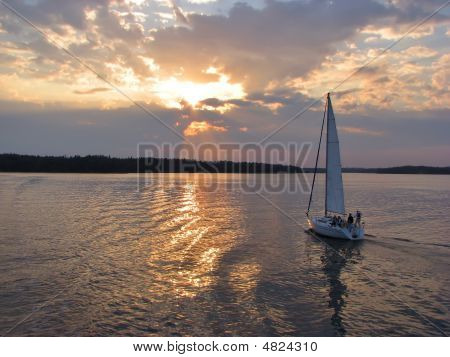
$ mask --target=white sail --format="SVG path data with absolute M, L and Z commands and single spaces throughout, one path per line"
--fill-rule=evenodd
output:
M 325 208 L 327 212 L 333 212 L 345 214 L 344 199 L 344 194 L 342 177 L 341 166 L 339 143 L 335 119 L 332 107 L 330 96 L 328 94 L 327 127 L 327 136 L 326 165 L 327 169 L 326 176 L 326 193 Z

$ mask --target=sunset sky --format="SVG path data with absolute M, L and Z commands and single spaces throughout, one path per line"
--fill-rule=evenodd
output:
M 221 0 L 4 0 L 48 35 L 137 102 L 142 104 L 187 139 L 194 142 L 257 142 L 303 108 L 328 91 L 445 2 L 441 0 L 249 0 L 245 1 Z M 51 44 L 39 33 L 0 4 L 0 151 L 30 154 L 103 154 L 117 156 L 136 155 L 136 144 L 142 142 L 180 142 L 178 137 L 60 49 Z M 332 96 L 341 141 L 343 166 L 362 167 L 404 165 L 402 164 L 450 166 L 450 5 L 411 33 L 391 50 L 342 85 Z M 324 104 L 320 102 L 270 139 L 277 142 L 317 142 Z

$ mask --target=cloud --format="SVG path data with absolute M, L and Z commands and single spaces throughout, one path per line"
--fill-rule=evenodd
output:
M 410 23 L 406 23 L 401 25 L 396 25 L 381 27 L 370 25 L 365 28 L 362 32 L 371 36 L 366 40 L 369 42 L 379 38 L 381 39 L 394 41 L 399 39 L 410 29 L 411 25 Z M 434 31 L 434 26 L 428 24 L 423 26 L 419 27 L 415 30 L 408 33 L 407 37 L 415 39 L 419 39 L 428 36 L 432 35 Z
M 450 54 L 446 54 L 441 57 L 433 63 L 432 67 L 434 71 L 432 78 L 432 82 L 433 86 L 439 90 L 447 92 L 446 93 L 449 99 L 450 83 Z
M 143 24 L 146 20 L 146 15 L 137 11 L 139 3 L 122 0 L 101 0 L 67 1 L 44 0 L 35 2 L 18 0 L 9 2 L 14 8 L 46 33 L 47 37 L 68 49 L 106 77 L 110 76 L 106 63 L 117 63 L 125 67 L 130 68 L 139 76 L 148 76 L 152 73 L 139 56 L 146 51 L 139 48 L 149 39 Z M 20 68 L 23 75 L 43 78 L 52 74 L 60 80 L 64 77 L 64 72 L 72 72 L 85 73 L 85 69 L 59 49 L 51 44 L 28 25 L 19 20 L 10 11 L 1 11 L 0 16 L 0 21 L 5 31 L 7 39 L 16 44 L 31 51 L 31 55 L 25 58 L 28 65 Z M 47 68 L 41 65 L 43 59 L 50 64 Z M 71 73 L 73 79 L 75 73 Z
M 416 45 L 418 46 L 414 46 L 408 47 L 405 51 L 404 49 L 401 53 L 411 58 L 427 58 L 434 57 L 439 54 L 438 53 L 437 51 L 428 47 L 424 46 Z
M 209 123 L 206 121 L 194 121 L 189 124 L 189 126 L 183 131 L 184 135 L 188 137 L 192 136 L 196 136 L 202 133 L 209 132 L 207 131 L 220 132 L 226 132 L 227 128 L 220 126 L 213 125 Z
M 182 3 L 188 10 L 184 13 L 174 0 L 153 2 L 116 0 L 96 0 L 73 2 L 43 0 L 38 3 L 26 1 L 12 1 L 14 6 L 92 67 L 115 84 L 130 91 L 134 97 L 148 101 L 160 101 L 168 97 L 169 106 L 193 96 L 191 90 L 175 91 L 170 83 L 176 82 L 179 89 L 186 83 L 213 83 L 217 86 L 226 87 L 220 83 L 222 76 L 226 76 L 229 88 L 240 85 L 241 93 L 249 93 L 249 98 L 243 100 L 243 95 L 227 97 L 230 106 L 232 100 L 258 102 L 267 106 L 273 113 L 292 99 L 283 95 L 271 99 L 271 85 L 286 89 L 286 83 L 307 76 L 325 62 L 340 60 L 339 46 L 351 42 L 354 53 L 360 49 L 354 42 L 361 30 L 372 26 L 375 31 L 398 24 L 407 25 L 426 13 L 437 2 L 428 0 L 423 2 L 399 1 L 384 3 L 374 0 L 363 2 L 357 0 L 325 1 L 268 1 L 253 7 L 245 3 L 235 3 L 226 14 L 213 14 L 212 10 L 216 5 Z M 17 45 L 28 51 L 26 56 L 5 52 L 4 61 L 17 61 L 17 80 L 28 81 L 30 77 L 57 83 L 71 87 L 74 78 L 87 78 L 86 70 L 63 52 L 49 44 L 26 26 L 19 26 L 19 30 L 11 31 L 19 23 L 9 13 L 0 14 L 3 28 L 11 27 L 8 37 Z M 189 23 L 188 27 L 167 24 L 151 27 L 154 23 L 152 14 L 170 11 L 178 12 L 179 22 Z M 427 58 L 433 55 L 430 48 L 428 53 L 417 51 L 426 47 L 417 46 L 416 58 Z M 438 15 L 434 23 L 444 23 L 446 18 Z M 192 10 L 200 7 L 211 11 L 196 13 Z M 259 92 L 260 98 L 250 97 Z M 346 54 L 346 62 L 353 55 Z M 164 94 L 157 89 L 166 88 Z M 200 101 L 209 98 L 201 95 Z M 215 91 L 210 96 L 219 96 Z
M 380 136 L 384 134 L 382 131 L 376 131 L 358 127 L 340 126 L 337 128 L 344 133 L 360 135 L 376 136 Z
M 371 19 L 386 15 L 388 9 L 375 1 L 364 2 L 353 0 L 348 0 L 336 6 L 324 1 L 296 2 L 286 2 L 270 1 L 261 9 L 256 9 L 242 3 L 236 3 L 227 16 L 191 14 L 187 17 L 190 27 L 173 27 L 161 28 L 153 34 L 154 40 L 148 43 L 150 53 L 163 72 L 169 75 L 179 72 L 186 78 L 198 81 L 207 67 L 214 66 L 230 77 L 231 81 L 244 81 L 246 88 L 250 91 L 263 88 L 271 81 L 303 75 L 316 66 L 328 55 L 335 52 L 334 45 L 353 36 L 359 28 L 367 24 Z
M 383 49 L 359 48 L 350 52 L 346 50 L 339 51 L 325 60 L 318 69 L 309 72 L 307 76 L 293 80 L 288 85 L 307 96 L 316 97 L 323 95 L 325 91 L 333 88 L 338 84 L 347 79 L 345 83 L 339 87 L 339 92 L 333 92 L 333 96 L 339 99 L 335 107 L 341 112 L 353 112 L 366 113 L 372 110 L 384 108 L 386 110 L 401 111 L 448 108 L 448 93 L 444 92 L 446 80 L 446 54 L 438 49 L 415 44 L 411 46 L 407 46 L 398 51 L 393 51 L 386 55 L 378 57 Z M 365 67 L 350 78 L 348 77 L 372 58 L 377 58 L 370 66 Z
M 177 22 L 184 25 L 189 26 L 189 22 L 187 18 L 184 14 L 180 7 L 177 5 L 175 0 L 169 0 L 169 2 L 172 8 Z
M 215 2 L 218 0 L 186 0 L 190 3 L 197 4 L 202 4 Z
M 198 104 L 215 108 L 220 107 L 227 103 L 227 101 L 224 101 L 217 98 L 208 98 L 203 100 Z
M 98 87 L 100 88 L 95 88 L 84 90 L 74 90 L 74 93 L 77 94 L 85 95 L 86 94 L 92 94 L 102 92 L 109 91 L 112 89 L 110 88 Z
M 0 152 L 14 152 L 34 154 L 100 154 L 124 156 L 136 155 L 136 144 L 144 142 L 159 144 L 168 142 L 177 143 L 181 140 L 160 124 L 135 107 L 115 109 L 70 109 L 61 104 L 50 104 L 40 105 L 21 102 L 10 102 L 0 101 Z M 378 110 L 369 116 L 358 113 L 348 114 L 335 110 L 336 119 L 339 126 L 362 128 L 372 131 L 381 131 L 385 134 L 372 136 L 353 134 L 346 135 L 345 140 L 341 140 L 343 166 L 374 166 L 397 165 L 406 163 L 444 165 L 448 165 L 448 132 L 450 132 L 450 110 L 438 110 L 418 112 L 397 112 Z M 191 136 L 189 140 L 220 142 L 257 142 L 298 110 L 298 106 L 292 102 L 275 114 L 268 109 L 253 103 L 249 106 L 234 108 L 225 114 L 203 110 L 197 111 L 170 109 L 150 104 L 148 108 L 168 124 L 181 131 L 189 126 L 191 122 L 207 122 L 206 126 L 222 127 L 226 129 L 202 131 L 196 136 Z M 274 137 L 273 141 L 302 143 L 316 141 L 319 135 L 322 116 L 320 111 L 306 113 Z M 424 147 L 447 147 L 446 151 L 425 151 Z M 308 165 L 314 165 L 313 154 L 308 160 Z M 244 127 L 250 128 L 246 133 L 239 130 Z M 336 106 L 341 101 L 337 99 L 332 103 Z M 189 113 L 189 117 L 183 118 L 184 113 Z

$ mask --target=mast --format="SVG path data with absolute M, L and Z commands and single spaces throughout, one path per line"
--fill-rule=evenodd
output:
M 324 111 L 322 123 L 320 136 L 318 148 L 315 162 L 315 166 L 311 191 L 308 204 L 307 215 L 308 216 L 310 209 L 315 182 L 317 170 L 318 162 L 320 151 L 323 131 L 325 119 L 325 116 L 327 111 L 327 107 L 328 101 L 326 101 Z

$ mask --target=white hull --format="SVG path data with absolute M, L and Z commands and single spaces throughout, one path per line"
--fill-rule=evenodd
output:
M 359 240 L 364 239 L 364 226 L 358 227 L 353 226 L 349 229 L 348 227 L 333 226 L 331 223 L 332 221 L 330 217 L 315 217 L 309 218 L 308 216 L 308 223 L 311 229 L 317 234 L 331 238 L 350 240 Z

